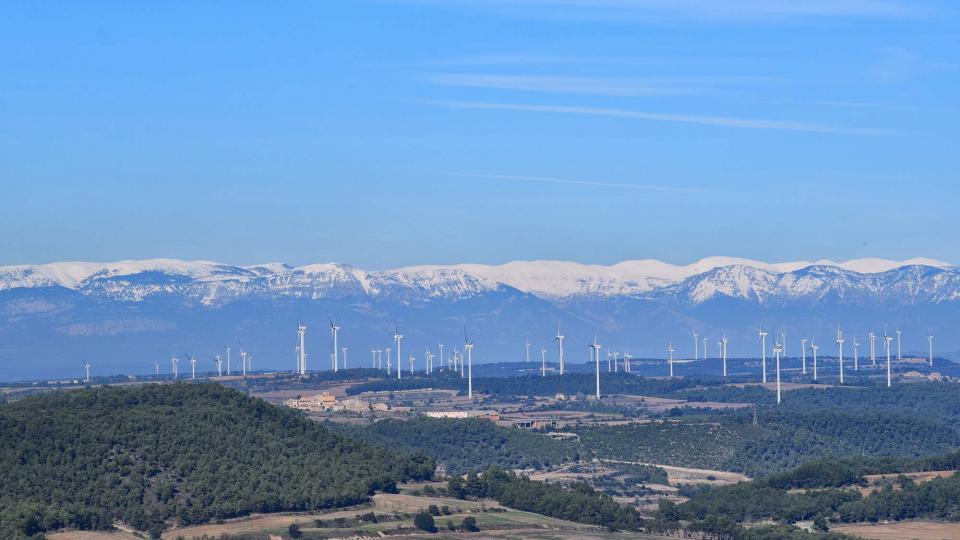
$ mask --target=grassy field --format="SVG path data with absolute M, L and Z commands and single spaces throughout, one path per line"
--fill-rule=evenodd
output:
M 164 533 L 163 538 L 169 540 L 181 537 L 188 539 L 205 535 L 216 537 L 222 534 L 256 534 L 284 536 L 290 523 L 297 523 L 306 536 L 314 535 L 333 538 L 388 535 L 409 538 L 453 538 L 469 534 L 470 538 L 564 539 L 581 538 L 596 539 L 619 538 L 660 538 L 655 536 L 608 533 L 602 528 L 565 521 L 505 508 L 492 501 L 467 501 L 444 497 L 422 496 L 401 493 L 375 495 L 371 506 L 325 513 L 260 515 L 226 522 L 171 530 Z M 411 514 L 425 509 L 430 505 L 447 506 L 452 514 L 435 517 L 439 533 L 427 534 L 414 530 Z M 371 512 L 384 517 L 379 523 L 367 523 L 349 528 L 315 527 L 315 520 L 320 519 L 329 524 L 337 518 L 351 518 Z M 475 533 L 453 532 L 446 528 L 447 520 L 459 525 L 467 515 L 474 517 L 480 531 Z M 54 537 L 58 540 L 74 540 L 79 537 Z M 104 540 L 122 538 L 115 536 L 105 536 Z
M 852 525 L 840 525 L 832 527 L 830 530 L 872 540 L 937 540 L 956 539 L 960 538 L 960 523 L 950 523 L 919 521 L 906 521 L 886 524 Z

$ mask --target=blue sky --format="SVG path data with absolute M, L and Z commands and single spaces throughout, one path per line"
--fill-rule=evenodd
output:
M 339 2 L 152 2 L 18 3 L 5 7 L 0 36 L 0 264 L 157 257 L 218 260 L 232 263 L 341 261 L 374 269 L 424 263 L 483 262 L 551 258 L 603 263 L 650 257 L 680 264 L 718 253 L 769 260 L 932 257 L 959 263 L 960 15 L 954 2 L 890 0 L 596 0 L 352 0 Z

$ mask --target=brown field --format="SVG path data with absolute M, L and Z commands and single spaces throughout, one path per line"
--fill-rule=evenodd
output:
M 598 527 L 574 523 L 510 509 L 499 512 L 484 512 L 483 509 L 503 508 L 493 501 L 466 501 L 441 497 L 417 496 L 402 494 L 378 494 L 373 497 L 373 506 L 323 513 L 301 514 L 277 514 L 253 516 L 224 523 L 174 529 L 164 533 L 163 539 L 174 539 L 181 535 L 188 539 L 203 535 L 218 536 L 224 533 L 230 534 L 255 533 L 281 535 L 290 523 L 297 523 L 307 532 L 315 531 L 330 537 L 354 537 L 361 532 L 368 535 L 377 535 L 379 531 L 395 533 L 400 522 L 384 522 L 357 529 L 314 528 L 313 521 L 318 518 L 328 520 L 340 517 L 348 517 L 372 511 L 378 514 L 407 513 L 419 511 L 431 504 L 450 507 L 454 515 L 437 517 L 437 524 L 440 529 L 438 534 L 421 534 L 411 530 L 404 534 L 398 534 L 406 538 L 462 538 L 466 533 L 450 533 L 443 527 L 448 518 L 458 524 L 467 513 L 476 518 L 480 532 L 468 534 L 471 539 L 536 539 L 549 540 L 633 538 L 654 540 L 661 537 L 635 534 L 609 533 Z M 128 540 L 124 537 L 108 536 L 98 540 Z M 402 525 L 408 529 L 411 525 L 409 518 Z M 79 540 L 78 536 L 68 540 Z
M 921 483 L 940 478 L 951 477 L 956 471 L 951 470 L 947 471 L 933 471 L 921 472 L 886 474 L 867 475 L 864 477 L 868 485 L 859 489 L 865 495 L 877 490 L 879 487 L 872 485 L 876 482 L 881 482 L 886 481 L 894 484 L 895 489 L 900 489 L 896 485 L 896 481 L 899 476 L 905 476 L 917 483 Z
M 114 533 L 102 532 L 80 531 L 63 531 L 65 532 L 50 533 L 45 536 L 50 540 L 142 540 L 142 538 L 129 533 L 119 532 Z
M 960 523 L 947 523 L 916 521 L 906 521 L 886 524 L 852 525 L 840 525 L 832 527 L 831 530 L 858 537 L 875 540 L 955 540 L 960 539 Z
M 679 483 L 694 483 L 720 485 L 732 484 L 743 481 L 749 481 L 750 478 L 742 474 L 731 472 L 703 469 L 697 469 L 664 465 L 653 463 L 610 460 L 600 460 L 609 463 L 621 463 L 639 465 L 646 465 L 659 467 L 665 470 L 671 485 Z

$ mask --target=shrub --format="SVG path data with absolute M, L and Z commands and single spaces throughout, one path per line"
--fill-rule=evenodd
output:
M 414 524 L 418 529 L 429 532 L 436 532 L 435 522 L 433 516 L 430 512 L 420 511 L 414 518 Z
M 463 519 L 462 524 L 462 528 L 468 531 L 474 532 L 479 530 L 476 524 L 476 520 L 473 516 L 468 516 Z

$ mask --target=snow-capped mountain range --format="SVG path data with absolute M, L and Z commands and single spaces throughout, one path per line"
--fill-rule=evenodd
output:
M 634 260 L 607 266 L 560 261 L 517 261 L 499 265 L 464 264 L 444 266 L 416 266 L 383 271 L 368 271 L 347 265 L 331 263 L 292 267 L 278 262 L 244 267 L 212 262 L 159 259 L 106 263 L 74 262 L 0 267 L 0 291 L 21 288 L 61 287 L 117 300 L 136 301 L 159 294 L 179 294 L 209 304 L 222 304 L 246 295 L 286 295 L 316 299 L 361 294 L 373 297 L 398 295 L 425 298 L 460 298 L 497 290 L 502 285 L 546 299 L 568 299 L 574 297 L 647 296 L 657 291 L 683 293 L 696 304 L 718 295 L 762 299 L 773 296 L 797 297 L 830 293 L 881 292 L 899 286 L 898 295 L 918 294 L 932 288 L 925 302 L 956 299 L 958 269 L 947 262 L 921 258 L 899 261 L 880 259 L 857 259 L 840 263 L 828 260 L 773 263 L 727 257 L 710 257 L 682 267 L 654 260 Z M 913 285 L 904 283 L 903 268 L 932 268 L 937 279 L 916 281 L 920 276 L 915 273 Z
M 728 336 L 731 356 L 755 354 L 757 325 L 789 329 L 791 336 L 829 335 L 842 325 L 851 337 L 899 325 L 904 331 L 904 350 L 925 351 L 927 331 L 935 332 L 938 351 L 960 351 L 960 268 L 935 259 L 768 262 L 713 256 L 688 265 L 675 265 L 653 260 L 631 260 L 608 266 L 559 261 L 517 261 L 499 265 L 471 264 L 420 266 L 374 272 L 333 262 L 294 267 L 279 263 L 239 266 L 213 262 L 160 259 L 105 263 L 71 262 L 0 267 L 0 380 L 70 373 L 79 363 L 77 356 L 96 358 L 97 367 L 122 372 L 152 371 L 153 361 L 188 351 L 211 355 L 238 340 L 255 352 L 259 368 L 290 368 L 297 316 L 311 328 L 308 339 L 316 367 L 325 367 L 329 318 L 336 318 L 343 328 L 341 338 L 359 359 L 371 346 L 387 346 L 396 325 L 404 329 L 406 350 L 418 354 L 444 340 L 457 344 L 467 326 L 478 345 L 475 354 L 490 361 L 516 358 L 519 343 L 528 339 L 554 353 L 550 343 L 559 323 L 573 351 L 596 335 L 639 356 L 662 356 L 667 342 L 687 343 L 694 328 L 702 336 Z

